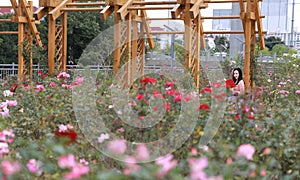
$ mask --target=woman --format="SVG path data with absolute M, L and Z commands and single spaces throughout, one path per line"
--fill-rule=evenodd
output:
M 242 73 L 242 70 L 240 68 L 237 68 L 233 69 L 233 71 L 232 78 L 236 86 L 236 87 L 231 88 L 231 91 L 233 95 L 238 95 L 243 94 L 245 89 L 244 84 Z

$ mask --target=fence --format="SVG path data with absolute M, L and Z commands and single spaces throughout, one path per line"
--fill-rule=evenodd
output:
M 0 80 L 4 80 L 5 78 L 16 77 L 17 77 L 18 73 L 18 64 L 13 63 L 11 64 L 0 64 Z M 145 69 L 145 73 L 158 72 L 164 70 L 168 70 L 173 69 L 169 66 L 165 65 L 158 65 L 155 64 L 151 65 L 146 65 L 144 71 Z M 92 71 L 98 71 L 98 72 L 106 70 L 111 71 L 113 71 L 113 67 L 112 66 L 92 65 L 90 66 L 86 66 Z M 43 67 L 38 64 L 34 64 L 33 67 L 33 78 L 37 76 L 38 72 L 38 71 L 43 70 Z M 67 65 L 67 70 L 70 71 L 77 69 L 77 70 L 82 69 L 78 66 L 80 65 Z
M 158 72 L 164 70 L 168 70 L 172 69 L 171 64 L 171 59 L 165 59 L 162 64 L 159 60 L 151 61 L 147 61 L 152 63 L 145 64 L 144 70 L 145 68 L 145 73 Z M 10 77 L 17 76 L 18 74 L 18 64 L 13 63 L 11 64 L 0 64 L 0 79 L 2 80 L 6 78 L 6 77 Z M 274 59 L 276 59 L 276 57 L 266 56 L 258 56 L 257 61 L 265 70 L 269 70 L 274 69 Z M 93 71 L 100 71 L 107 70 L 112 71 L 114 67 L 110 66 L 104 66 L 97 64 L 99 65 L 95 65 L 87 66 Z M 33 67 L 33 76 L 35 77 L 38 73 L 38 71 L 44 69 L 43 67 L 38 64 L 34 64 Z M 79 69 L 79 65 L 67 65 L 67 69 L 70 71 L 73 69 Z M 211 56 L 215 58 L 210 58 L 206 60 L 213 61 L 219 61 L 215 56 Z M 283 63 L 287 61 L 283 57 L 282 61 Z M 176 67 L 180 71 L 184 71 L 182 70 L 184 69 Z M 203 59 L 203 57 L 200 58 Z

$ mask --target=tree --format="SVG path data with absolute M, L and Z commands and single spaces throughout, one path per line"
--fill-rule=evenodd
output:
M 262 50 L 259 50 L 258 46 L 257 49 L 258 54 L 267 55 L 271 54 L 270 53 L 269 49 L 270 48 L 266 47 Z
M 0 63 L 9 64 L 15 62 L 13 63 L 17 63 L 18 61 L 18 45 L 17 47 L 18 41 L 18 36 L 16 35 L 0 35 Z M 0 30 L 3 31 L 17 31 L 17 25 L 16 23 L 6 22 L 2 22 L 4 23 L 0 23 Z M 0 16 L 1 19 L 10 19 L 12 15 L 13 14 L 8 14 L 10 15 L 6 15 Z
M 276 44 L 280 44 L 284 45 L 284 43 L 281 39 L 281 38 L 273 36 L 269 36 L 271 37 L 265 38 L 265 46 L 268 47 L 268 48 L 271 52 L 273 48 Z
M 293 54 L 297 54 L 297 50 L 293 49 L 294 48 L 289 48 L 288 50 L 288 54 L 293 55 Z
M 68 47 L 67 51 L 68 55 L 68 59 L 67 62 L 73 61 L 75 63 L 77 62 L 81 55 L 83 51 L 90 42 L 92 40 L 102 31 L 113 25 L 113 18 L 111 15 L 107 21 L 101 20 L 99 14 L 96 12 L 74 12 L 68 14 Z M 18 63 L 18 45 L 17 47 L 18 39 L 18 35 L 0 35 L 0 63 Z M 47 46 L 48 42 L 48 17 L 46 17 L 41 20 L 41 24 L 37 24 L 37 28 L 40 33 L 40 37 L 42 41 L 43 45 Z M 18 27 L 16 23 L 0 23 L 0 30 L 5 31 L 17 31 Z M 36 58 L 34 54 L 34 63 L 40 62 L 39 54 L 36 54 Z M 0 17 L 0 18 L 5 19 L 10 19 L 12 15 L 4 15 Z M 43 55 L 47 57 L 47 54 L 43 54 Z M 45 58 L 44 61 L 48 61 Z
M 215 52 L 225 52 L 229 53 L 230 47 L 230 43 L 228 39 L 226 37 L 222 36 L 216 36 L 214 40 L 215 46 L 216 46 L 215 48 Z
M 103 30 L 107 29 L 108 27 L 113 25 L 113 17 L 111 17 L 106 21 L 104 21 L 100 20 L 99 14 L 95 12 L 74 12 L 68 14 L 68 61 L 70 62 L 77 63 L 77 62 L 86 46 Z
M 273 48 L 272 51 L 272 55 L 274 55 L 276 53 L 277 56 L 281 56 L 287 51 L 287 47 L 284 45 L 280 44 L 276 44 Z

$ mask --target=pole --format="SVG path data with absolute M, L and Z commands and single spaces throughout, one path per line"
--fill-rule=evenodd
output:
M 175 59 L 175 50 L 174 46 L 175 40 L 175 34 L 172 34 L 171 41 L 171 68 L 173 68 Z M 171 31 L 175 32 L 175 30 L 166 25 L 163 26 L 165 27 Z
M 171 45 L 171 67 L 173 70 L 175 58 L 175 50 L 174 46 L 175 40 L 175 34 L 172 34 Z
M 291 37 L 290 46 L 293 47 L 294 46 L 294 42 L 293 44 L 294 41 L 293 39 L 294 29 L 294 14 L 295 0 L 293 0 L 292 7 L 292 13 L 291 28 Z

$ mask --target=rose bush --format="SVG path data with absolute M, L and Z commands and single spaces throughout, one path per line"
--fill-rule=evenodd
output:
M 37 81 L 26 80 L 21 83 L 11 81 L 1 86 L 0 125 L 0 155 L 1 169 L 0 176 L 5 179 L 156 179 L 258 179 L 295 179 L 300 178 L 300 129 L 299 125 L 300 83 L 299 59 L 292 58 L 285 63 L 276 62 L 272 71 L 265 72 L 262 68 L 254 89 L 228 106 L 221 125 L 212 141 L 206 145 L 199 145 L 199 140 L 204 133 L 208 116 L 212 113 L 211 102 L 226 98 L 226 94 L 217 93 L 217 89 L 225 86 L 225 82 L 215 82 L 207 83 L 199 89 L 200 94 L 182 94 L 173 80 L 155 74 L 138 79 L 131 87 L 128 96 L 132 97 L 128 104 L 140 118 L 141 121 L 160 108 L 165 109 L 161 121 L 149 128 L 136 128 L 121 122 L 119 115 L 123 113 L 113 110 L 116 105 L 112 103 L 108 86 L 112 83 L 111 79 L 98 79 L 96 105 L 107 127 L 121 139 L 111 141 L 111 134 L 101 134 L 97 139 L 98 143 L 103 144 L 107 143 L 107 149 L 120 155 L 124 163 L 105 156 L 90 144 L 78 126 L 72 103 L 72 89 L 85 81 L 82 77 L 72 77 L 71 73 L 61 73 L 54 77 L 49 76 L 40 71 Z M 148 159 L 151 153 L 142 143 L 136 150 L 137 154 L 125 155 L 128 149 L 124 141 L 151 142 L 163 137 L 169 133 L 176 125 L 175 119 L 180 115 L 182 101 L 189 101 L 191 97 L 196 95 L 199 99 L 198 116 L 199 121 L 194 131 L 186 142 L 176 151 L 158 159 L 154 162 L 142 164 L 137 162 Z M 162 106 L 149 106 L 149 102 L 156 98 L 164 100 Z

